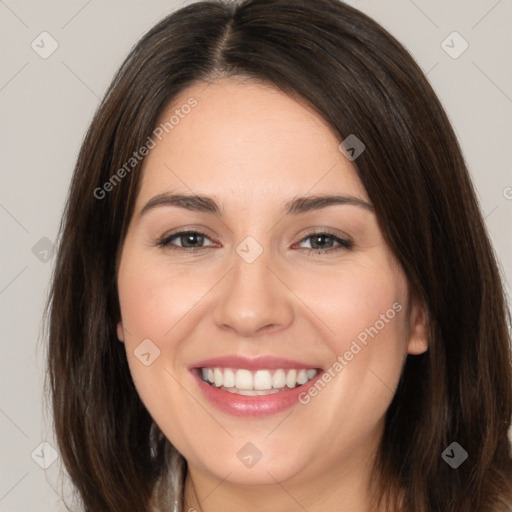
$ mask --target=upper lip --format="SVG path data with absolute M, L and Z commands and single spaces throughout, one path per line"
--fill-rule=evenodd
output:
M 251 358 L 235 355 L 226 355 L 206 359 L 192 364 L 188 369 L 199 368 L 231 368 L 252 370 L 265 369 L 315 369 L 319 368 L 316 364 L 304 363 L 297 361 L 284 358 L 267 355 Z

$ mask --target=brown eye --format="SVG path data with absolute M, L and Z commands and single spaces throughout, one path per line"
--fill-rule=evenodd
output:
M 158 241 L 157 245 L 177 250 L 187 250 L 190 252 L 215 245 L 213 243 L 209 245 L 204 245 L 205 240 L 209 240 L 209 238 L 203 233 L 196 231 L 183 231 L 181 232 L 175 233 Z
M 313 233 L 302 239 L 300 243 L 310 240 L 310 247 L 304 247 L 310 252 L 328 252 L 340 249 L 351 249 L 353 246 L 353 242 L 339 237 L 332 233 L 324 232 L 316 232 L 318 233 Z

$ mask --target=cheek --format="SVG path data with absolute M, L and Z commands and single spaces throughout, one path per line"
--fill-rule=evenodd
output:
M 160 344 L 171 342 L 173 329 L 180 323 L 180 328 L 184 325 L 182 321 L 198 302 L 204 293 L 203 289 L 207 285 L 192 273 L 186 271 L 176 272 L 160 266 L 140 262 L 136 259 L 127 257 L 125 265 L 120 268 L 118 280 L 119 297 L 124 328 L 130 333 L 136 334 L 136 338 L 128 336 L 128 343 L 134 343 L 141 337 L 159 340 Z M 160 349 L 166 349 L 163 345 Z
M 187 351 L 183 350 L 205 312 L 201 300 L 218 280 L 216 276 L 192 271 L 182 268 L 178 271 L 162 263 L 154 264 L 146 255 L 143 259 L 134 251 L 126 250 L 118 275 L 118 288 L 127 358 L 133 381 L 142 400 L 158 423 L 169 415 L 169 406 L 180 407 L 186 404 L 189 396 L 178 382 L 190 385 L 188 372 L 185 367 L 190 361 L 190 355 L 186 361 Z M 194 422 L 190 419 L 191 424 L 198 424 L 197 418 L 193 418 Z
M 373 257 L 372 261 L 355 262 L 334 274 L 304 278 L 301 284 L 297 283 L 297 295 L 308 298 L 308 305 L 318 317 L 316 324 L 324 333 L 323 342 L 328 343 L 332 355 L 329 382 L 321 393 L 328 403 L 333 422 L 347 404 L 351 404 L 352 412 L 359 411 L 356 416 L 362 418 L 372 416 L 375 420 L 383 414 L 392 397 L 400 376 L 407 349 L 406 336 L 406 318 L 407 287 L 406 280 L 401 270 L 387 263 L 385 258 Z M 314 399 L 317 405 L 326 402 Z
M 405 302 L 407 298 L 407 290 L 406 281 L 401 271 L 374 257 L 373 260 L 349 261 L 342 269 L 313 273 L 304 273 L 295 285 L 297 295 L 307 298 L 307 304 L 318 317 L 317 324 L 321 322 L 332 349 L 339 354 L 349 349 L 352 340 L 358 339 L 363 343 L 380 336 L 403 342 L 403 328 L 405 324 Z
M 183 440 L 200 436 L 200 432 L 196 432 L 195 426 L 203 423 L 200 411 L 190 405 L 190 396 L 184 389 L 182 383 L 186 375 L 179 348 L 179 337 L 186 336 L 190 326 L 186 320 L 193 306 L 201 298 L 201 289 L 197 289 L 197 285 L 193 277 L 182 272 L 175 275 L 162 267 L 158 268 L 147 262 L 143 263 L 137 258 L 127 254 L 119 271 L 118 286 L 125 339 L 124 343 L 131 375 L 139 396 L 152 417 L 169 438 Z M 180 421 L 176 421 L 173 411 L 180 411 Z

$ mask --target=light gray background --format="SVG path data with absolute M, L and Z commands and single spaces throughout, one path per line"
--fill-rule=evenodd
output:
M 55 489 L 59 489 L 59 459 L 45 471 L 30 456 L 41 462 L 51 455 L 51 448 L 37 448 L 45 440 L 54 446 L 49 418 L 42 401 L 44 369 L 44 344 L 40 332 L 42 307 L 47 293 L 53 257 L 45 263 L 43 249 L 33 253 L 32 249 L 43 237 L 55 241 L 74 162 L 87 126 L 114 73 L 131 47 L 152 25 L 176 8 L 189 3 L 169 0 L 76 0 L 56 1 L 0 0 L 2 66 L 0 70 L 1 160 L 0 216 L 2 244 L 2 261 L 0 273 L 0 298 L 2 326 L 0 401 L 1 462 L 0 485 L 0 512 L 40 512 L 65 510 Z M 512 145 L 511 0 L 413 0 L 351 0 L 352 4 L 376 19 L 408 47 L 428 76 L 450 117 L 463 148 L 479 197 L 488 228 L 508 282 L 512 275 L 512 244 L 510 234 L 512 203 L 511 149 Z M 48 59 L 42 59 L 30 46 L 43 31 L 48 31 L 60 46 Z M 470 45 L 456 60 L 446 53 L 440 43 L 456 30 Z M 449 38 L 445 44 L 453 47 L 452 52 L 462 48 L 458 39 Z

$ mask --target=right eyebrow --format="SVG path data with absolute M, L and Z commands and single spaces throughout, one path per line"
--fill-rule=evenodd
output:
M 206 196 L 193 195 L 175 194 L 165 194 L 159 194 L 148 201 L 139 213 L 139 217 L 143 216 L 144 214 L 153 209 L 160 206 L 174 206 L 194 211 L 209 213 L 218 216 L 222 215 L 221 211 L 215 200 L 213 198 Z

